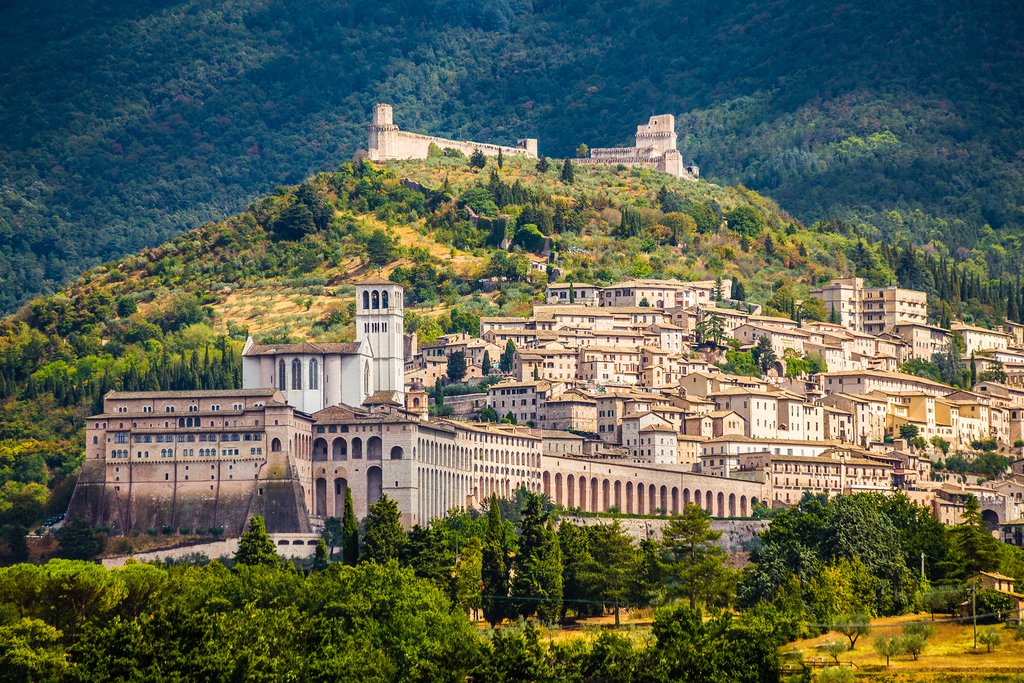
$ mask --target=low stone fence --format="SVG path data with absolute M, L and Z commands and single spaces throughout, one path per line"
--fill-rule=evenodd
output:
M 129 559 L 144 562 L 179 560 L 192 555 L 203 555 L 211 559 L 216 559 L 233 556 L 238 550 L 239 538 L 221 540 L 157 550 L 103 559 L 102 564 L 110 569 L 124 566 Z M 313 556 L 319 535 L 315 534 L 270 534 L 280 555 L 290 558 L 307 558 Z

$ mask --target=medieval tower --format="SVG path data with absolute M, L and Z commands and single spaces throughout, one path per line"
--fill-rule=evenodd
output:
M 357 306 L 356 323 L 356 342 L 366 341 L 369 346 L 372 368 L 363 378 L 365 392 L 396 392 L 396 400 L 404 403 L 404 321 L 403 288 L 399 285 L 382 278 L 369 278 L 358 283 L 356 287 Z

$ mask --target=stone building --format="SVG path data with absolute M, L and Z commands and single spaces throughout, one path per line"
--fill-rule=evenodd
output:
M 890 332 L 899 323 L 914 323 L 926 325 L 928 321 L 927 295 L 923 292 L 891 286 L 885 287 L 865 287 L 862 278 L 840 278 L 819 289 L 811 290 L 811 295 L 824 303 L 827 310 L 837 314 L 842 324 L 856 331 L 871 334 Z
M 497 156 L 499 151 L 505 156 L 523 156 L 536 159 L 538 155 L 537 138 L 520 139 L 515 148 L 471 141 L 458 141 L 403 131 L 394 123 L 392 106 L 388 104 L 375 104 L 373 111 L 373 119 L 368 128 L 368 158 L 372 161 L 381 161 L 407 159 L 427 159 L 431 144 L 443 149 L 452 149 L 457 150 L 468 156 L 478 151 L 488 156 Z
M 648 122 L 637 126 L 634 146 L 615 148 L 593 148 L 589 150 L 589 156 L 575 161 L 583 165 L 634 166 L 650 168 L 667 173 L 676 177 L 694 180 L 699 176 L 699 168 L 694 165 L 684 166 L 682 155 L 677 148 L 677 138 L 674 115 L 666 115 L 651 116 Z

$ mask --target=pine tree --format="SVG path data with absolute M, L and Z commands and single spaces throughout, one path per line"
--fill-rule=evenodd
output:
M 346 488 L 346 492 L 343 517 L 342 522 L 342 556 L 343 560 L 346 564 L 353 565 L 357 563 L 359 559 L 359 547 L 358 524 L 354 511 L 354 507 L 350 488 Z
M 725 564 L 725 552 L 716 544 L 722 533 L 711 529 L 711 517 L 698 506 L 691 503 L 686 505 L 681 516 L 673 518 L 663 531 L 662 547 L 669 576 L 669 591 L 688 598 L 691 609 L 696 607 L 698 599 L 717 596 L 728 582 L 730 573 Z
M 505 528 L 501 516 L 497 496 L 493 493 L 490 500 L 482 557 L 482 606 L 484 618 L 493 626 L 503 620 L 508 614 L 509 576 L 507 561 L 508 547 Z
M 563 163 L 560 177 L 563 183 L 571 186 L 574 182 L 574 170 L 573 165 L 570 159 L 566 158 Z
M 560 616 L 563 590 L 561 554 L 556 533 L 548 514 L 542 510 L 541 500 L 539 494 L 529 493 L 522 510 L 519 543 L 514 562 L 514 578 L 511 589 L 513 608 L 516 614 L 526 617 L 536 614 L 543 622 L 551 622 Z
M 258 515 L 251 518 L 249 529 L 242 534 L 239 540 L 239 548 L 234 557 L 236 564 L 253 566 L 262 565 L 277 565 L 280 561 L 274 543 L 268 535 L 263 517 Z
M 546 173 L 550 168 L 550 163 L 546 156 L 541 156 L 538 160 L 536 166 L 536 170 L 540 173 Z

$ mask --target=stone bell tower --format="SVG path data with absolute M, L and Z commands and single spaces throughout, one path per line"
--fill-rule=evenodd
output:
M 397 400 L 404 403 L 404 289 L 399 285 L 379 277 L 364 279 L 356 285 L 357 308 L 356 321 L 356 341 L 367 341 L 372 359 L 370 367 L 369 392 L 386 391 L 396 392 Z

